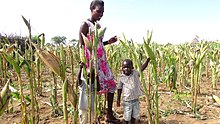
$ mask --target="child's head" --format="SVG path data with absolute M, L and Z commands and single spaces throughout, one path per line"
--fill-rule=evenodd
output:
M 133 67 L 133 62 L 129 59 L 125 59 L 122 64 L 122 70 L 123 74 L 127 75 L 128 76 L 132 73 Z
M 96 20 L 100 20 L 103 15 L 104 11 L 104 2 L 101 0 L 93 0 L 90 5 L 91 15 L 92 13 L 92 17 L 96 22 Z

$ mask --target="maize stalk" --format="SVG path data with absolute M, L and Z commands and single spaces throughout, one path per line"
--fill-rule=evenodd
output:
M 202 42 L 200 49 L 195 52 L 197 53 L 193 54 L 193 52 L 190 52 L 190 55 L 193 62 L 192 66 L 191 77 L 192 97 L 192 102 L 193 104 L 192 105 L 193 111 L 196 115 L 197 109 L 196 110 L 197 103 L 197 99 L 199 88 L 199 77 L 201 74 L 201 67 L 202 63 L 201 65 L 203 59 L 206 54 L 208 46 L 207 44 L 203 43 Z M 200 51 L 200 55 L 199 53 Z
M 155 112 L 155 123 L 158 124 L 159 122 L 159 112 L 158 99 L 159 95 L 158 97 L 158 83 L 157 74 L 156 59 L 154 54 L 152 50 L 149 45 L 150 41 L 148 40 L 151 39 L 152 33 L 152 31 L 150 35 L 150 36 L 147 41 L 148 42 L 144 41 L 145 54 L 148 55 L 151 61 L 153 68 L 153 75 L 155 83 L 155 87 L 154 89 L 155 93 L 154 98 L 156 107 Z M 151 110 L 148 110 L 149 122 L 150 124 L 154 123 L 152 121 L 152 117 L 150 111 Z M 148 99 L 147 102 L 149 104 L 150 104 Z M 148 109 L 151 109 L 149 108 L 150 106 L 148 105 Z
M 9 79 L 3 88 L 0 95 L 0 116 L 3 114 L 8 105 L 10 99 L 10 95 L 11 91 L 9 89 L 9 85 L 10 79 Z
M 64 53 L 65 52 L 62 45 L 59 47 L 61 47 L 60 50 L 60 54 L 61 62 L 60 60 L 61 64 L 60 62 L 61 66 L 60 64 L 61 69 L 60 76 L 63 84 L 62 88 L 63 100 L 63 105 L 64 119 L 66 124 L 68 124 L 68 119 L 67 104 L 67 90 L 68 92 L 67 88 L 68 80 L 66 78 L 66 61 Z
M 28 123 L 28 121 L 26 109 L 26 104 L 24 100 L 23 90 L 22 85 L 21 75 L 20 68 L 18 62 L 17 62 L 10 56 L 6 54 L 8 53 L 2 52 L 0 53 L 3 54 L 4 58 L 12 65 L 17 75 L 20 88 L 20 94 L 21 100 L 20 98 L 21 106 L 22 118 L 22 122 L 20 123 L 24 124 Z
M 68 92 L 68 98 L 71 99 L 70 101 L 73 107 L 74 111 L 74 121 L 72 121 L 76 124 L 77 124 L 78 113 L 77 104 L 78 100 L 77 102 L 78 95 L 77 97 L 78 87 L 78 83 L 75 83 L 74 79 L 75 75 L 74 70 L 74 65 L 73 52 L 69 46 L 69 53 L 71 65 L 72 80 L 72 84 L 71 86 L 68 82 L 67 86 L 68 87 L 67 91 L 68 90 L 67 94 Z M 74 88 L 74 83 L 75 85 L 75 91 Z

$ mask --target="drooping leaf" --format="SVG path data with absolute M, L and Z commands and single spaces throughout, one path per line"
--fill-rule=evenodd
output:
M 32 70 L 30 65 L 28 61 L 26 60 L 22 60 L 21 64 L 20 62 L 20 67 L 24 67 L 24 69 L 29 76 L 31 71 Z
M 10 56 L 3 52 L 3 54 L 5 58 L 13 67 L 18 75 L 20 75 L 20 68 L 18 62 L 17 62 Z
M 27 21 L 25 17 L 22 16 L 23 20 L 28 28 L 29 32 L 31 31 L 31 27 L 29 22 Z

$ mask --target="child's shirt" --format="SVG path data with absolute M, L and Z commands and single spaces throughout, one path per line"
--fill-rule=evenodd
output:
M 88 94 L 89 90 L 89 88 L 87 92 L 87 90 L 85 80 L 82 80 L 82 82 L 80 86 L 79 87 L 79 94 L 80 92 L 79 97 L 79 102 L 78 109 L 84 110 L 88 110 L 88 98 L 89 92 Z M 94 111 L 94 94 L 95 96 L 94 91 L 94 85 L 92 85 L 92 102 L 91 100 L 92 104 L 92 111 Z
M 139 96 L 144 95 L 144 92 L 142 88 L 141 83 L 139 79 L 140 74 L 139 73 L 138 71 L 134 70 L 133 70 L 131 74 L 128 76 L 124 75 L 126 74 L 121 74 L 118 79 L 117 89 L 118 87 L 118 89 L 122 89 L 123 95 L 123 100 L 125 101 L 129 101 L 137 99 L 139 99 Z

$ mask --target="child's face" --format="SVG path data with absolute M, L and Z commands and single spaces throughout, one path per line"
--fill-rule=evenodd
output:
M 122 70 L 123 74 L 127 75 L 128 77 L 131 73 L 133 68 L 131 61 L 124 61 L 122 64 Z
M 94 19 L 99 21 L 102 17 L 104 12 L 104 7 L 103 6 L 99 6 L 99 5 L 95 7 L 96 8 L 92 10 L 92 16 Z

